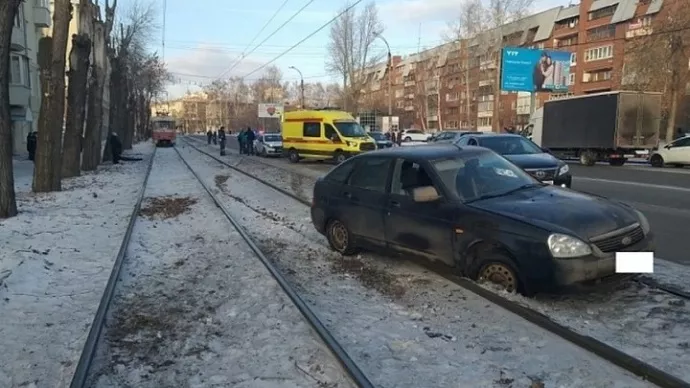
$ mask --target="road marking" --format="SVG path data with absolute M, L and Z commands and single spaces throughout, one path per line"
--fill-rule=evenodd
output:
M 624 181 L 601 179 L 596 178 L 580 177 L 572 177 L 576 181 L 585 181 L 607 183 L 613 184 L 617 184 L 640 187 L 660 189 L 670 190 L 682 192 L 690 192 L 690 188 L 686 188 L 666 185 L 660 185 L 643 183 L 637 182 Z

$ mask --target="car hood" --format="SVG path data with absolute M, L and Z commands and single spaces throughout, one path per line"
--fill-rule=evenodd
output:
M 584 239 L 588 239 L 632 224 L 640 221 L 635 211 L 627 206 L 607 199 L 553 186 L 547 186 L 536 189 L 527 189 L 505 196 L 478 201 L 470 204 L 470 206 L 531 224 L 550 231 L 571 234 Z
M 549 153 L 541 153 L 537 154 L 530 154 L 508 155 L 502 155 L 507 159 L 522 169 L 557 168 L 561 163 L 559 160 Z

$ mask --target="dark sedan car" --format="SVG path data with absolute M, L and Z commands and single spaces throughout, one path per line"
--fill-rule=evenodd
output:
M 441 144 L 416 147 L 397 147 L 355 157 L 332 170 L 315 183 L 311 216 L 315 228 L 326 236 L 332 248 L 343 255 L 352 254 L 361 248 L 405 255 L 412 255 L 445 262 L 472 279 L 492 281 L 508 289 L 527 293 L 609 277 L 615 273 L 615 251 L 653 251 L 653 238 L 648 221 L 642 213 L 624 204 L 541 183 L 499 155 L 485 148 Z
M 566 163 L 547 152 L 528 139 L 520 135 L 512 134 L 483 133 L 464 136 L 458 139 L 455 144 L 459 146 L 463 146 L 468 145 L 488 148 L 500 154 L 541 182 L 564 187 L 571 188 L 572 178 L 569 167 Z
M 474 134 L 482 134 L 482 132 L 469 130 L 449 130 L 447 131 L 443 131 L 436 134 L 429 139 L 429 142 L 433 142 L 437 143 L 442 142 L 454 142 L 458 140 L 463 136 Z
M 377 148 L 378 149 L 389 148 L 393 146 L 393 145 L 392 141 L 385 136 L 386 135 L 381 132 L 373 131 L 372 132 L 368 132 L 368 135 L 375 141 Z

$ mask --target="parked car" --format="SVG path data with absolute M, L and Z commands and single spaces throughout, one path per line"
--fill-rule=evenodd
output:
M 368 132 L 368 135 L 375 141 L 377 148 L 378 149 L 389 148 L 393 146 L 393 145 L 392 141 L 385 136 L 382 132 L 374 131 L 370 132 Z
M 266 133 L 258 136 L 254 141 L 254 145 L 255 153 L 264 157 L 268 156 L 272 156 L 281 155 L 283 151 L 282 139 L 280 133 Z
M 685 136 L 665 145 L 662 147 L 653 151 L 650 157 L 650 163 L 655 167 L 663 167 L 666 165 L 670 165 L 678 167 L 682 167 L 690 164 L 690 136 Z
M 501 156 L 485 148 L 440 144 L 421 147 L 397 147 L 357 156 L 335 168 L 314 184 L 311 218 L 316 229 L 326 236 L 332 249 L 344 255 L 354 254 L 360 249 L 368 249 L 389 254 L 412 255 L 445 262 L 472 279 L 495 283 L 510 291 L 517 290 L 526 294 L 610 277 L 615 278 L 615 253 L 619 251 L 653 251 L 653 235 L 645 215 L 630 206 L 603 198 L 543 184 Z
M 400 134 L 402 141 L 407 142 L 415 141 L 416 142 L 427 142 L 432 135 L 421 130 L 415 129 L 407 129 Z
M 453 142 L 459 139 L 460 137 L 471 134 L 481 134 L 483 133 L 478 131 L 464 130 L 450 130 L 446 131 L 442 131 L 432 136 L 429 140 L 429 142 Z
M 491 149 L 504 157 L 540 181 L 549 184 L 570 188 L 572 183 L 572 177 L 569 166 L 564 162 L 521 135 L 501 133 L 482 133 L 463 136 L 456 140 L 454 144 L 461 146 L 479 146 Z

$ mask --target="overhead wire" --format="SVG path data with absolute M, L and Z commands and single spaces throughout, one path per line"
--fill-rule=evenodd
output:
M 310 0 L 303 6 L 297 11 L 289 18 L 275 30 L 262 41 L 257 45 L 249 53 L 239 58 L 241 59 L 221 74 L 218 78 L 219 79 L 236 68 L 243 59 L 250 55 L 276 34 L 284 27 L 300 14 L 310 5 L 316 0 Z
M 260 35 L 282 10 L 289 1 L 290 0 L 284 0 L 280 6 L 273 14 L 269 19 L 262 27 L 259 31 L 246 46 L 242 51 L 242 54 L 236 59 L 235 63 L 239 63 L 245 56 L 245 52 Z M 226 72 L 222 72 L 217 78 L 221 78 Z
M 256 73 L 270 65 L 312 37 L 324 29 L 343 15 L 351 10 L 364 0 L 358 0 L 350 5 L 337 15 L 301 40 L 269 61 L 265 63 L 241 78 L 245 78 Z

